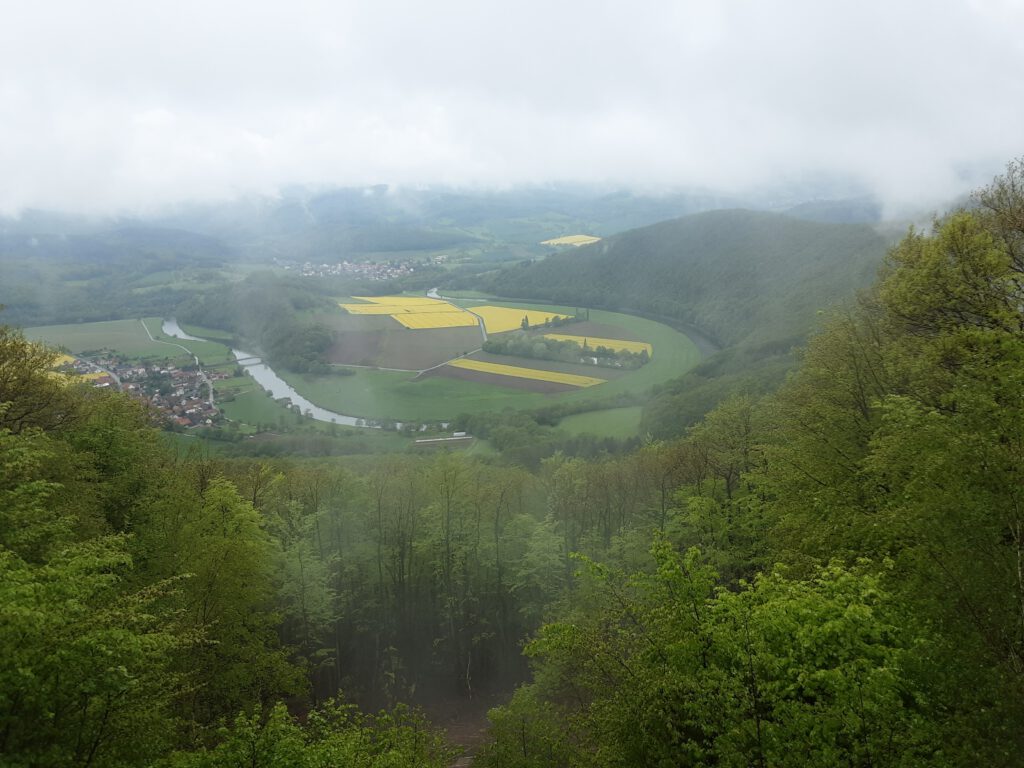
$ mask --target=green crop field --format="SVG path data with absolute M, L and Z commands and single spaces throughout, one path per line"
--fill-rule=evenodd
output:
M 151 359 L 177 359 L 187 356 L 182 347 L 198 355 L 203 362 L 221 361 L 229 352 L 224 345 L 208 342 L 184 342 L 164 336 L 160 330 L 162 319 L 154 317 L 144 318 L 145 328 L 139 319 L 30 327 L 23 330 L 27 338 L 66 348 L 75 355 L 106 348 L 130 358 Z M 151 340 L 146 332 L 147 327 L 155 340 Z
M 231 420 L 253 425 L 263 424 L 273 427 L 286 426 L 290 427 L 310 421 L 302 416 L 293 412 L 267 395 L 261 388 L 255 386 L 250 391 L 237 394 L 233 400 L 218 403 L 225 416 Z
M 160 331 L 162 319 L 150 316 L 142 321 L 137 319 L 31 327 L 23 330 L 27 338 L 67 349 L 74 354 L 82 354 L 104 350 L 110 350 L 132 359 L 151 360 L 169 359 L 181 362 L 191 362 L 191 354 L 196 354 L 204 365 L 212 365 L 232 360 L 230 351 L 226 345 L 213 342 L 186 341 L 167 336 Z M 153 340 L 145 333 L 148 328 Z
M 625 407 L 594 411 L 571 415 L 562 419 L 557 427 L 572 434 L 591 434 L 600 437 L 626 438 L 635 437 L 639 434 L 639 430 L 642 414 L 642 406 Z
M 594 310 L 590 316 L 592 322 L 619 327 L 654 346 L 653 358 L 647 365 L 598 386 L 556 394 L 529 392 L 477 382 L 430 376 L 415 380 L 412 374 L 388 371 L 358 370 L 355 375 L 346 377 L 303 375 L 279 372 L 298 392 L 320 406 L 346 414 L 375 419 L 418 420 L 445 420 L 462 413 L 476 413 L 506 409 L 531 409 L 565 401 L 593 401 L 623 393 L 642 393 L 653 385 L 681 375 L 699 362 L 701 355 L 694 343 L 683 334 L 660 323 L 628 315 Z M 571 314 L 575 308 L 517 303 L 514 307 Z M 593 375 L 600 377 L 601 369 L 595 367 Z
M 226 331 L 198 326 L 179 323 L 179 327 L 187 334 L 206 339 L 228 343 L 233 339 L 232 334 Z

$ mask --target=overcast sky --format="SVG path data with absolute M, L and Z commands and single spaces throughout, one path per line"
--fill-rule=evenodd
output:
M 890 201 L 937 201 L 975 186 L 1024 151 L 1024 0 L 686 0 L 603 2 L 595 0 L 231 1 L 0 0 L 0 213 L 33 207 L 96 211 L 141 209 L 187 199 L 214 200 L 252 192 L 272 194 L 284 184 L 440 184 L 490 187 L 549 182 L 596 182 L 653 189 L 704 185 L 732 191 L 816 173 L 848 174 Z

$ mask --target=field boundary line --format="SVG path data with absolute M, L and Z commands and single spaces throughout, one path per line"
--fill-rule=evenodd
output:
M 482 348 L 478 348 L 431 367 L 420 371 L 412 379 L 413 382 L 425 374 L 442 367 L 446 366 L 455 361 L 465 358 L 467 358 L 476 353 L 482 351 Z

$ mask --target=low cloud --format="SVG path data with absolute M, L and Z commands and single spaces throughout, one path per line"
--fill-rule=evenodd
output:
M 655 189 L 700 186 L 736 191 L 819 173 L 851 179 L 895 204 L 938 204 L 979 184 L 1024 150 L 1018 127 L 1024 123 L 1024 3 L 1012 1 L 831 4 L 809 0 L 704 2 L 560 3 L 399 2 L 179 3 L 100 2 L 22 5 L 0 29 L 0 212 L 40 207 L 86 211 L 143 210 L 183 200 L 217 200 L 253 192 L 272 194 L 284 184 L 439 184 L 492 187 L 523 183 L 588 182 Z

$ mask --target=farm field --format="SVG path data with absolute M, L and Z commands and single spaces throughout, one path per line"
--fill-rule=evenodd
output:
M 207 328 L 202 326 L 190 325 L 179 323 L 179 327 L 187 334 L 206 339 L 222 342 L 226 344 L 230 343 L 233 339 L 232 334 L 223 330 Z
M 636 437 L 639 433 L 642 414 L 642 405 L 586 412 L 565 417 L 558 423 L 558 428 L 572 434 L 591 434 L 601 437 L 609 437 L 621 439 Z
M 414 370 L 423 370 L 443 363 L 479 348 L 481 343 L 481 335 L 478 327 L 462 328 L 431 329 L 414 331 L 400 330 L 385 334 L 383 338 L 377 364 L 382 367 L 403 368 Z
M 603 347 L 617 351 L 627 351 L 633 353 L 639 353 L 645 350 L 650 356 L 653 352 L 652 345 L 646 342 L 614 339 L 581 335 L 572 335 L 556 333 L 546 333 L 543 337 L 559 341 L 572 341 L 582 346 L 585 344 L 591 349 Z
M 510 365 L 502 363 L 489 362 L 470 358 L 463 358 L 447 364 L 452 367 L 504 376 L 564 384 L 576 387 L 587 387 L 605 383 L 605 379 L 575 374 Z
M 484 305 L 471 308 L 472 313 L 483 319 L 487 333 L 494 334 L 521 329 L 524 315 L 527 319 L 530 327 L 541 326 L 549 319 L 560 319 L 570 317 L 571 313 L 565 314 L 539 309 L 529 309 L 525 308 Z
M 354 375 L 341 377 L 305 375 L 280 372 L 281 377 L 302 395 L 322 407 L 366 418 L 408 421 L 447 420 L 462 412 L 476 413 L 508 407 L 528 407 L 545 403 L 544 395 L 526 394 L 526 401 L 520 400 L 525 394 L 514 389 L 432 377 L 413 381 L 414 373 L 357 369 Z
M 541 242 L 542 245 L 558 246 L 565 245 L 579 246 L 594 243 L 600 241 L 601 237 L 580 234 L 576 234 L 549 239 Z
M 292 426 L 302 423 L 307 420 L 291 411 L 268 396 L 264 390 L 255 385 L 254 389 L 237 394 L 232 401 L 217 403 L 227 418 L 236 421 L 256 426 L 261 424 L 276 427 L 280 425 L 287 425 Z
M 478 326 L 478 319 L 464 310 L 448 302 L 427 297 L 405 296 L 382 296 L 378 297 L 352 297 L 360 303 L 339 303 L 340 307 L 351 315 L 385 315 L 408 329 L 435 329 Z
M 186 353 L 176 344 L 180 344 L 199 356 L 204 363 L 221 362 L 231 355 L 226 346 L 212 342 L 183 342 L 174 339 L 169 343 L 160 340 L 166 338 L 160 331 L 162 319 L 153 317 L 143 319 L 156 341 L 150 339 L 142 323 L 136 319 L 33 327 L 25 328 L 24 333 L 27 338 L 66 348 L 76 355 L 103 349 L 109 349 L 131 358 L 150 359 L 154 360 L 187 358 Z
M 507 355 L 499 355 L 480 351 L 468 356 L 473 360 L 516 366 L 543 371 L 557 372 L 599 379 L 605 381 L 616 379 L 629 374 L 630 370 L 603 367 L 587 364 L 547 360 Z
M 696 365 L 701 360 L 701 353 L 694 342 L 684 334 L 658 322 L 632 315 L 592 309 L 589 313 L 589 320 L 564 326 L 562 330 L 593 335 L 599 330 L 602 337 L 612 339 L 643 340 L 651 344 L 655 351 L 651 361 L 639 369 L 620 379 L 608 383 L 595 392 L 614 394 L 626 391 L 639 392 L 653 385 L 677 376 Z M 575 311 L 574 307 L 516 302 L 515 306 L 530 310 L 546 311 L 572 315 Z M 456 303 L 462 304 L 467 299 L 457 299 Z M 609 327 L 617 328 L 616 332 L 608 332 Z
M 412 373 L 357 368 L 354 376 L 338 377 L 282 373 L 284 379 L 304 396 L 322 407 L 367 418 L 407 421 L 449 419 L 461 413 L 478 413 L 491 410 L 536 408 L 562 401 L 593 401 L 623 393 L 639 393 L 658 383 L 680 375 L 699 362 L 701 355 L 693 342 L 683 334 L 657 322 L 617 313 L 591 310 L 589 321 L 563 327 L 591 335 L 593 330 L 600 330 L 600 337 L 650 343 L 657 350 L 650 362 L 638 370 L 625 371 L 546 361 L 473 354 L 470 358 L 498 361 L 540 371 L 559 370 L 559 366 L 583 369 L 581 373 L 608 381 L 583 388 L 550 381 L 518 378 L 446 365 L 418 378 Z M 497 308 L 513 314 L 520 324 L 524 312 L 536 312 L 541 319 L 557 314 L 572 315 L 576 308 L 526 304 Z M 404 334 L 415 344 L 419 334 L 463 331 L 475 333 L 474 329 L 446 329 L 439 331 L 409 331 L 398 329 L 393 333 Z M 456 304 L 466 303 L 476 312 L 477 306 L 468 299 L 457 299 Z M 384 367 L 406 368 L 403 364 Z M 472 350 L 458 349 L 459 354 Z
M 479 323 L 476 318 L 466 312 L 435 312 L 392 315 L 392 318 L 408 329 L 432 329 L 466 327 L 478 327 Z
M 423 370 L 478 349 L 482 342 L 482 336 L 474 318 L 466 312 L 466 317 L 472 318 L 472 327 L 460 327 L 410 329 L 397 324 L 385 316 L 350 315 L 339 313 L 317 314 L 314 319 L 330 328 L 335 333 L 335 342 L 326 354 L 328 362 L 341 365 L 390 368 L 411 371 Z

